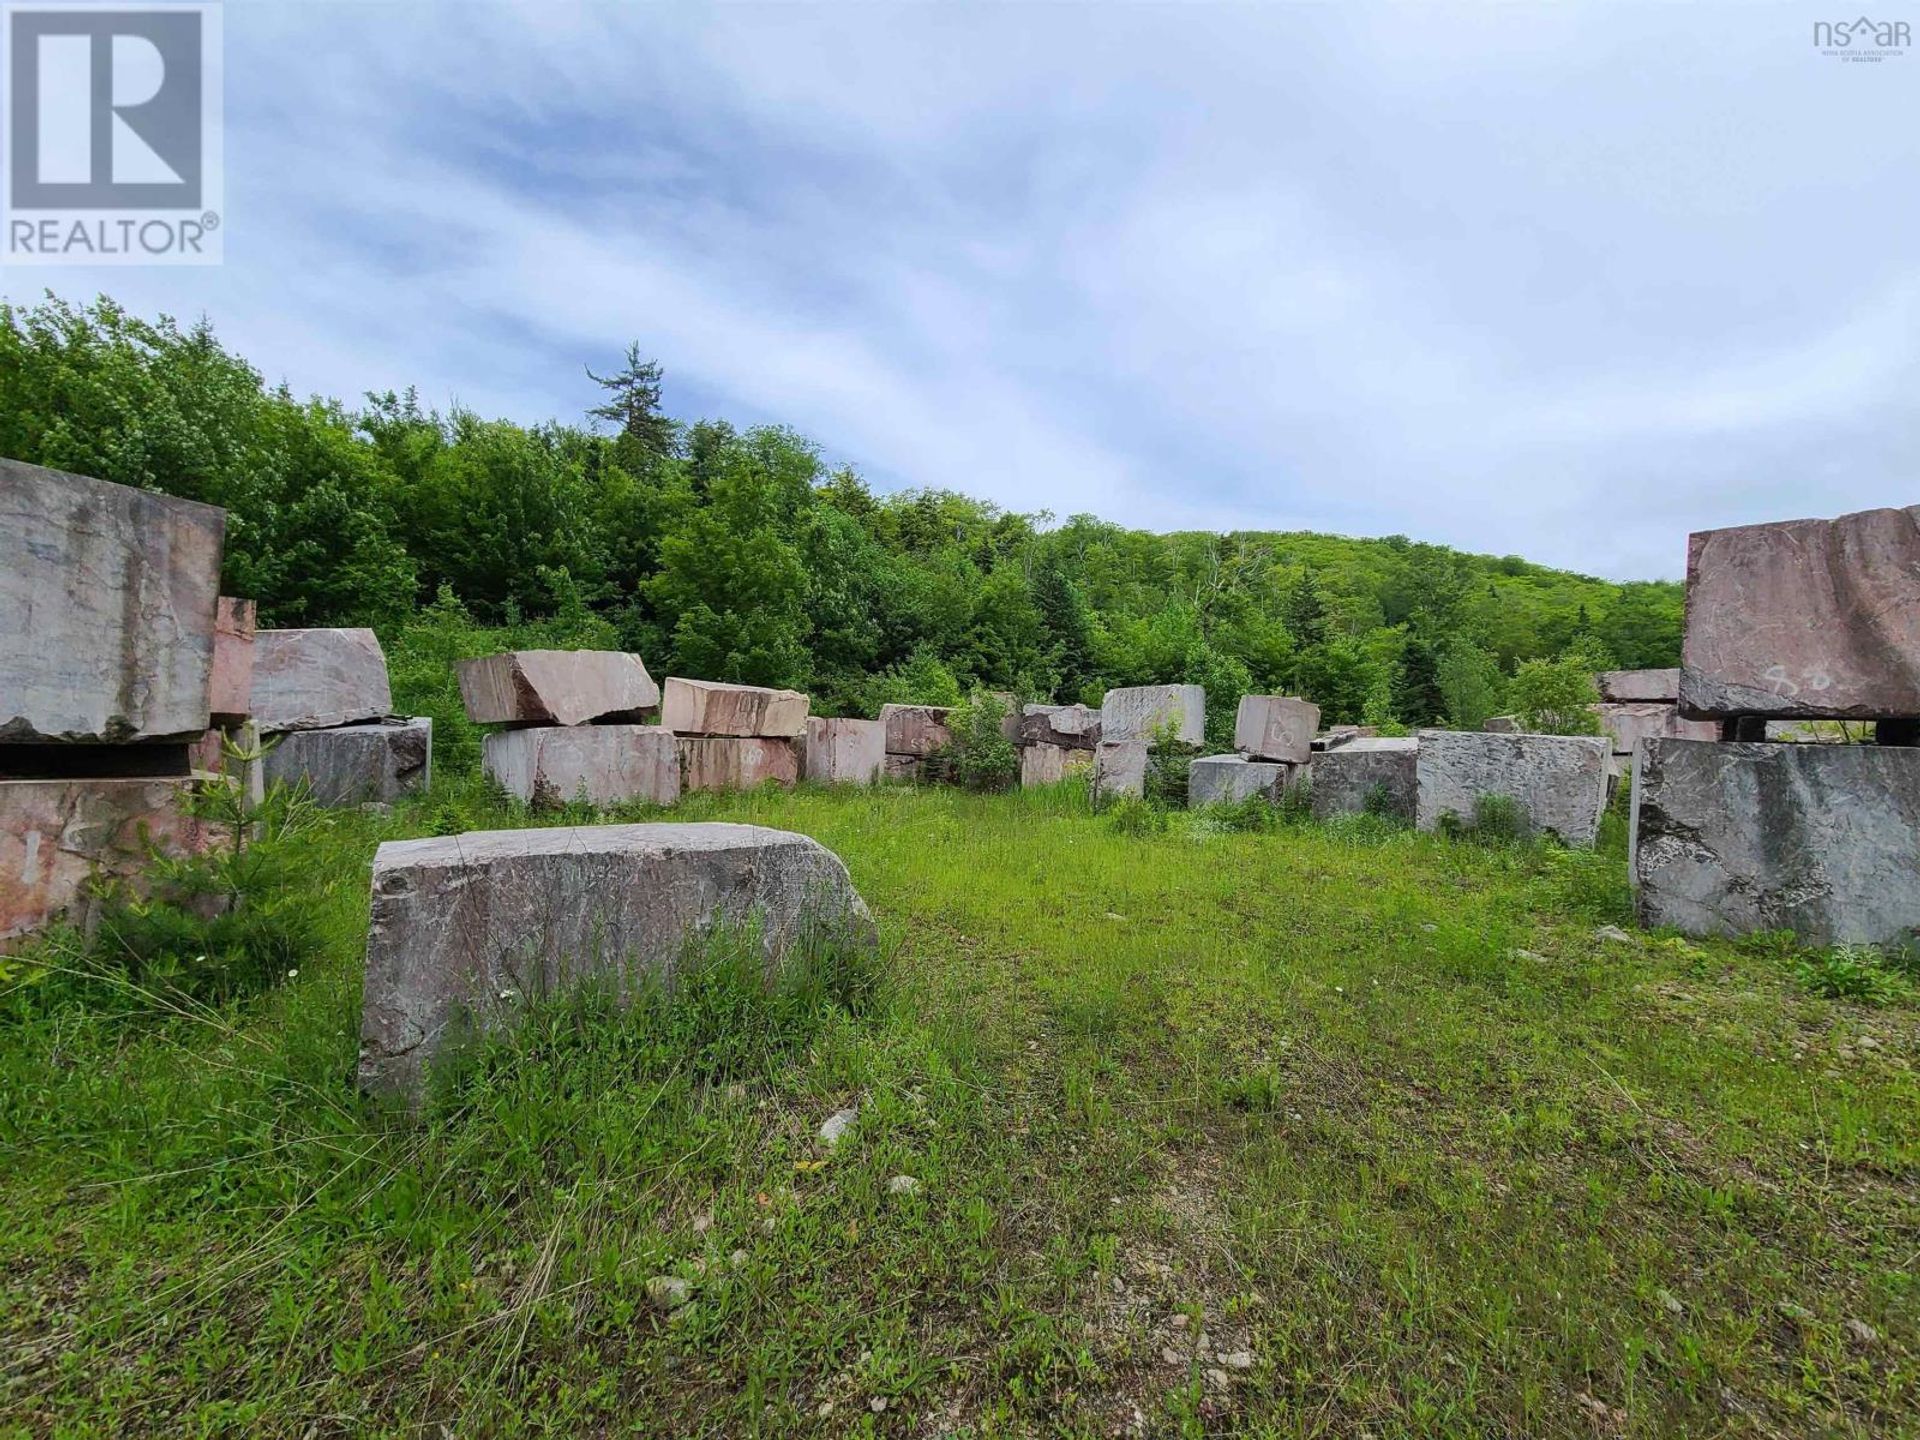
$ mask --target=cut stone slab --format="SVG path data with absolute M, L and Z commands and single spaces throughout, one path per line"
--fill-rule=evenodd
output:
M 1087 749 L 1035 742 L 1021 748 L 1021 786 L 1028 787 L 1058 783 L 1075 774 L 1083 774 L 1090 770 L 1094 762 L 1094 752 Z
M 1205 691 L 1200 685 L 1167 685 L 1112 689 L 1105 693 L 1101 713 L 1101 742 L 1152 742 L 1159 726 L 1171 721 L 1175 728 L 1174 739 L 1182 743 L 1197 745 L 1203 742 L 1205 722 Z
M 1150 758 L 1150 747 L 1144 742 L 1115 742 L 1103 740 L 1095 751 L 1093 792 L 1097 801 L 1120 796 L 1144 797 L 1146 777 Z
M 1594 842 L 1606 798 L 1609 743 L 1605 737 L 1423 730 L 1418 733 L 1417 770 L 1417 823 L 1422 830 L 1435 830 L 1449 813 L 1471 824 L 1480 796 L 1507 796 L 1520 807 L 1528 833 L 1552 832 L 1568 845 L 1585 846 Z
M 1600 672 L 1595 676 L 1601 701 L 1613 703 L 1648 703 L 1661 702 L 1672 704 L 1678 701 L 1680 674 L 1679 668 L 1664 669 L 1618 670 Z
M 1603 702 L 1595 707 L 1615 755 L 1630 755 L 1641 738 L 1685 738 L 1705 740 L 1718 740 L 1719 722 L 1687 720 L 1680 718 L 1676 705 L 1651 702 Z
M 1412 824 L 1417 815 L 1419 742 L 1411 737 L 1356 737 L 1337 747 L 1313 754 L 1309 775 L 1311 808 L 1316 820 L 1342 814 L 1372 812 Z
M 668 677 L 665 684 L 660 723 L 680 735 L 797 738 L 804 736 L 810 701 L 797 691 Z
M 1274 695 L 1246 695 L 1241 698 L 1236 715 L 1234 742 L 1236 750 L 1255 759 L 1301 764 L 1307 763 L 1319 725 L 1320 711 L 1318 706 L 1299 698 Z
M 767 737 L 680 737 L 679 742 L 682 791 L 726 791 L 751 789 L 769 781 L 788 787 L 799 779 L 803 742 Z
M 63 914 L 84 928 L 90 927 L 95 904 L 88 881 L 96 875 L 129 881 L 142 890 L 153 849 L 176 856 L 200 853 L 218 837 L 218 828 L 187 814 L 187 798 L 200 782 L 187 776 L 169 778 L 0 780 L 0 946 L 40 929 Z
M 621 652 L 582 650 L 530 650 L 504 653 L 460 662 L 456 668 L 467 717 L 478 723 L 555 726 L 571 726 L 589 722 L 635 723 L 661 703 L 660 691 L 638 655 Z
M 1869 510 L 1829 520 L 1800 520 L 1699 532 L 1690 537 L 1679 705 L 1689 719 L 1751 715 L 1772 718 L 1878 719 L 1920 716 L 1920 506 Z
M 305 786 L 316 803 L 327 808 L 344 808 L 370 802 L 386 803 L 429 789 L 431 776 L 432 722 L 429 717 L 395 718 L 341 727 L 284 732 L 265 752 L 262 763 L 266 783 Z
M 1194 758 L 1189 767 L 1188 803 L 1190 809 L 1218 803 L 1237 803 L 1255 795 L 1273 804 L 1291 781 L 1295 767 L 1287 762 L 1255 760 L 1236 753 Z
M 9 460 L 0 460 L 0 740 L 122 743 L 161 740 L 190 742 L 210 724 L 210 688 L 225 512 L 215 507 Z
M 362 628 L 309 628 L 256 631 L 251 694 L 252 717 L 265 733 L 336 727 L 386 717 L 392 706 L 386 659 L 375 632 Z
M 635 801 L 667 806 L 676 803 L 682 790 L 679 739 L 665 727 L 618 724 L 528 728 L 490 733 L 482 743 L 485 773 L 521 802 L 543 807 L 557 806 L 580 798 L 599 807 Z
M 1920 750 L 1880 746 L 1717 742 L 1662 738 L 1643 741 L 1634 758 L 1629 861 L 1639 919 L 1647 926 L 1670 926 L 1696 937 L 1788 929 L 1810 945 L 1906 943 L 1920 930 Z
M 669 982 L 691 945 L 717 926 L 752 928 L 769 968 L 820 943 L 873 946 L 873 920 L 838 858 L 809 837 L 760 827 L 731 824 L 646 824 L 495 831 L 382 844 L 374 860 L 358 1074 L 363 1090 L 415 1103 L 424 1096 L 430 1067 L 466 1040 L 516 1024 L 530 1002 L 598 982 L 625 996 L 650 978 Z
M 951 707 L 897 704 L 882 705 L 879 718 L 884 727 L 886 752 L 891 755 L 907 755 L 923 757 L 951 744 L 951 733 L 947 723 Z
M 804 778 L 813 782 L 870 785 L 880 779 L 885 757 L 885 726 L 882 721 L 846 718 L 808 717 L 803 762 Z
M 256 631 L 256 606 L 254 601 L 218 596 L 210 679 L 209 704 L 211 723 L 216 726 L 235 726 L 250 716 L 254 639 Z
M 1026 745 L 1047 744 L 1062 748 L 1092 750 L 1101 739 L 1101 711 L 1084 705 L 1029 704 L 1024 708 L 1019 729 L 1019 742 Z

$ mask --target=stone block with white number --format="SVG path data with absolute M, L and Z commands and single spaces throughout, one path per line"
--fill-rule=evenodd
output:
M 1301 764 L 1307 763 L 1319 725 L 1320 711 L 1318 706 L 1300 698 L 1276 695 L 1246 695 L 1241 698 L 1237 709 L 1234 739 L 1235 749 L 1255 759 Z

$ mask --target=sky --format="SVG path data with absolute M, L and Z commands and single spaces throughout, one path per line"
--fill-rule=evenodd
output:
M 1301 529 L 1411 537 L 1623 579 L 1680 577 L 1690 530 L 1920 501 L 1920 47 L 1880 64 L 1842 63 L 1812 43 L 1824 5 L 816 4 L 681 6 L 248 0 L 225 7 L 224 262 L 221 266 L 0 269 L 7 299 L 108 294 L 140 312 L 207 319 L 272 382 L 342 398 L 415 384 L 427 402 L 522 420 L 580 419 L 632 340 L 664 366 L 670 413 L 792 426 L 879 488 L 946 486 L 1023 512 L 1084 513 L 1147 529 Z

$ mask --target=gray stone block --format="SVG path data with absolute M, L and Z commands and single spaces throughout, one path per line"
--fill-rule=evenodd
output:
M 359 1084 L 367 1091 L 416 1103 L 423 1095 L 430 1067 L 473 1036 L 515 1025 L 531 1002 L 598 982 L 625 996 L 649 978 L 669 983 L 690 942 L 719 924 L 752 928 L 770 968 L 813 942 L 873 945 L 873 921 L 840 860 L 810 837 L 736 824 L 651 824 L 496 831 L 382 844 L 374 859 L 371 915 L 363 990 Z
M 951 734 L 947 722 L 952 707 L 889 703 L 882 706 L 879 718 L 884 727 L 886 754 L 923 757 L 951 744 Z
M 261 762 L 266 784 L 305 785 L 318 805 L 337 808 L 372 802 L 388 803 L 410 794 L 424 792 L 430 784 L 432 722 L 429 717 L 396 718 L 335 728 L 288 731 L 278 736 L 266 751 Z
M 810 704 L 807 696 L 797 691 L 668 677 L 663 691 L 661 724 L 680 735 L 746 738 L 753 737 L 797 739 L 803 737 Z
M 1371 807 L 1384 816 L 1412 823 L 1417 815 L 1419 741 L 1410 737 L 1356 737 L 1337 747 L 1313 754 L 1309 773 L 1311 806 L 1315 819 L 1326 819 L 1338 814 L 1363 813 Z
M 393 709 L 385 655 L 373 630 L 361 628 L 258 629 L 254 638 L 251 694 L 253 719 L 265 733 L 314 728 L 331 728 L 384 717 Z
M 1246 695 L 1241 698 L 1237 709 L 1234 739 L 1235 749 L 1253 758 L 1299 764 L 1307 763 L 1319 724 L 1320 711 L 1318 706 L 1299 698 L 1275 695 Z
M 156 740 L 191 741 L 210 724 L 210 684 L 225 515 L 219 508 L 8 460 L 0 460 L 0 741 L 129 742 Z
M 871 785 L 880 779 L 885 756 L 885 724 L 878 720 L 810 716 L 807 721 L 803 760 L 803 777 L 811 782 Z
M 1101 711 L 1101 742 L 1151 742 L 1162 725 L 1172 722 L 1175 740 L 1195 746 L 1204 742 L 1205 716 L 1205 691 L 1200 685 L 1163 685 L 1112 689 L 1106 692 Z
M 1019 742 L 1025 745 L 1045 744 L 1067 749 L 1093 750 L 1102 737 L 1101 711 L 1084 705 L 1029 704 L 1024 708 L 1019 729 Z
M 1680 672 L 1678 668 L 1665 669 L 1617 670 L 1600 672 L 1595 676 L 1600 698 L 1603 702 L 1620 703 L 1676 703 L 1678 698 Z
M 1149 746 L 1143 741 L 1113 742 L 1103 740 L 1095 751 L 1093 793 L 1097 801 L 1123 796 L 1143 797 L 1150 758 Z
M 1471 823 L 1480 796 L 1506 796 L 1520 808 L 1529 833 L 1551 832 L 1570 845 L 1581 846 L 1593 843 L 1606 800 L 1609 744 L 1604 736 L 1573 736 L 1422 730 L 1417 737 L 1417 823 L 1422 830 L 1436 830 L 1447 813 Z
M 1642 742 L 1634 759 L 1630 859 L 1639 919 L 1648 926 L 1670 926 L 1692 935 L 1737 935 L 1787 929 L 1813 945 L 1903 943 L 1920 933 L 1920 750 L 1880 746 L 1713 742 L 1662 738 Z
M 1195 809 L 1212 804 L 1232 804 L 1256 796 L 1270 803 L 1276 802 L 1292 779 L 1296 767 L 1285 762 L 1250 759 L 1237 753 L 1193 758 L 1189 767 L 1188 806 Z
M 483 741 L 484 771 L 509 794 L 530 805 L 557 806 L 580 798 L 599 807 L 631 802 L 673 805 L 681 794 L 681 768 L 678 736 L 661 726 L 613 725 L 532 728 L 494 732 Z
M 1518 718 L 1512 715 L 1489 716 L 1483 723 L 1483 731 L 1487 733 L 1512 734 L 1521 733 Z
M 1089 749 L 1036 742 L 1021 747 L 1021 784 L 1024 788 L 1058 783 L 1073 775 L 1089 774 L 1094 764 L 1095 752 Z
M 660 691 L 638 655 L 621 652 L 582 650 L 528 650 L 503 653 L 460 662 L 456 668 L 466 714 L 477 723 L 555 726 L 571 726 L 589 722 L 636 723 L 661 703 Z

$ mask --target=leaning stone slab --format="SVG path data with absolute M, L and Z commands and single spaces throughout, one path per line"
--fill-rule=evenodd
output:
M 508 793 L 525 803 L 545 808 L 580 799 L 597 806 L 636 802 L 670 806 L 678 800 L 682 786 L 679 741 L 670 730 L 657 726 L 617 724 L 530 728 L 495 732 L 485 738 L 482 749 L 485 772 Z
M 1188 808 L 1200 808 L 1210 804 L 1239 802 L 1255 796 L 1272 803 L 1277 801 L 1291 780 L 1295 767 L 1285 762 L 1254 760 L 1236 753 L 1194 758 L 1189 767 Z
M 1161 726 L 1170 722 L 1174 727 L 1174 739 L 1182 743 L 1197 745 L 1203 742 L 1205 721 L 1205 691 L 1200 685 L 1169 685 L 1121 688 L 1106 691 L 1101 712 L 1101 742 L 1151 742 Z
M 374 861 L 358 1074 L 361 1089 L 415 1103 L 424 1096 L 430 1068 L 465 1041 L 516 1024 L 531 1001 L 599 982 L 626 996 L 646 980 L 669 981 L 691 942 L 718 924 L 750 928 L 770 968 L 814 943 L 873 945 L 873 920 L 839 859 L 808 836 L 737 824 L 644 824 L 483 832 L 382 844 Z
M 209 704 L 211 723 L 217 726 L 236 726 L 250 717 L 254 642 L 256 630 L 256 606 L 254 601 L 220 596 L 217 601 L 210 681 Z
M 679 743 L 682 791 L 727 791 L 752 789 L 768 781 L 789 787 L 799 779 L 803 741 L 761 737 L 679 737 Z
M 1241 699 L 1237 708 L 1234 741 L 1235 749 L 1255 759 L 1301 764 L 1307 763 L 1320 719 L 1320 707 L 1302 699 L 1275 695 L 1245 695 Z
M 392 706 L 386 659 L 374 631 L 362 628 L 310 628 L 256 631 L 251 692 L 252 716 L 263 732 L 274 733 L 298 729 L 328 728 L 386 717 Z
M 1799 520 L 1694 533 L 1690 539 L 1679 705 L 1684 715 L 1700 719 L 1748 715 L 1776 718 L 1872 719 L 1920 716 L 1920 506 L 1868 510 L 1830 520 Z
M 262 764 L 265 782 L 304 787 L 318 805 L 340 809 L 368 802 L 388 803 L 429 788 L 431 775 L 432 723 L 430 717 L 395 718 L 348 726 L 284 732 L 264 753 Z
M 1095 752 L 1093 791 L 1096 801 L 1122 796 L 1144 797 L 1146 777 L 1150 761 L 1150 747 L 1144 742 L 1113 742 L 1103 740 Z
M 1523 827 L 1530 833 L 1552 832 L 1568 845 L 1584 846 L 1595 840 L 1607 793 L 1607 763 L 1611 749 L 1605 737 L 1423 730 L 1418 733 L 1417 772 L 1417 823 L 1422 830 L 1436 830 L 1447 813 L 1471 824 L 1480 796 L 1500 796 L 1513 800 L 1523 814 Z
M 1880 746 L 1713 742 L 1664 738 L 1644 741 L 1635 756 L 1629 862 L 1639 919 L 1648 926 L 1671 926 L 1691 935 L 1738 935 L 1788 929 L 1810 944 L 1900 944 L 1920 933 L 1920 749 Z
M 633 723 L 661 703 L 660 691 L 638 655 L 620 652 L 581 650 L 533 650 L 508 652 L 461 662 L 456 668 L 467 717 L 478 723 L 555 726 L 571 726 L 589 722 Z
M 1058 783 L 1075 774 L 1083 774 L 1090 770 L 1094 761 L 1094 751 L 1036 741 L 1021 747 L 1021 784 L 1024 788 Z
M 1311 809 L 1315 819 L 1326 819 L 1335 815 L 1370 812 L 1412 824 L 1417 813 L 1419 741 L 1410 737 L 1356 737 L 1337 747 L 1313 754 L 1309 775 Z
M 189 742 L 208 727 L 216 606 L 226 514 L 218 508 L 9 460 L 0 460 L 0 741 L 127 742 L 162 740 Z
M 1678 668 L 1664 669 L 1619 670 L 1599 672 L 1595 677 L 1601 701 L 1615 703 L 1675 703 L 1678 698 L 1680 672 Z
M 1019 730 L 1019 743 L 1026 745 L 1046 744 L 1062 748 L 1092 750 L 1099 742 L 1102 734 L 1100 710 L 1083 705 L 1029 704 L 1023 710 Z
M 807 723 L 802 767 L 804 779 L 818 783 L 871 785 L 880 779 L 885 757 L 885 725 L 877 720 L 809 716 Z
M 809 709 L 809 698 L 797 691 L 668 677 L 665 683 L 660 723 L 680 735 L 798 738 L 803 737 Z

